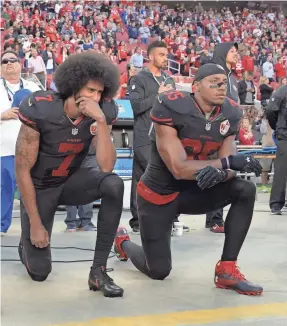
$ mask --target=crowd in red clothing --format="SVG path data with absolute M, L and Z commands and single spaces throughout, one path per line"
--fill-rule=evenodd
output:
M 233 12 L 225 5 L 221 10 L 204 8 L 201 3 L 187 3 L 170 8 L 157 2 L 152 2 L 148 5 L 130 1 L 82 1 L 5 1 L 2 6 L 1 24 L 2 34 L 2 49 L 12 48 L 16 50 L 23 63 L 23 70 L 27 69 L 27 61 L 31 55 L 31 48 L 36 47 L 40 55 L 45 57 L 54 61 L 53 70 L 64 61 L 67 56 L 75 52 L 94 50 L 106 55 L 124 71 L 127 63 L 136 46 L 141 46 L 144 50 L 150 41 L 159 38 L 165 41 L 169 50 L 169 58 L 173 60 L 170 66 L 171 72 L 175 74 L 188 75 L 207 59 L 212 58 L 214 48 L 217 43 L 233 41 L 239 43 L 239 61 L 234 70 L 240 79 L 243 71 L 250 71 L 255 73 L 255 78 L 259 78 L 262 73 L 262 67 L 271 53 L 274 67 L 274 80 L 286 77 L 287 49 L 287 20 L 281 11 L 273 12 L 256 7 L 252 9 L 242 9 L 236 8 Z

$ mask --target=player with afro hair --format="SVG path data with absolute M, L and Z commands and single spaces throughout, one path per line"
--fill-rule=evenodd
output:
M 103 98 L 113 98 L 116 94 L 120 85 L 119 80 L 120 82 L 119 72 L 117 66 L 113 64 L 110 60 L 103 55 L 91 51 L 86 53 L 74 54 L 68 57 L 57 69 L 55 74 L 54 81 L 58 91 L 63 99 L 65 99 L 76 94 L 91 80 L 100 82 L 104 87 L 102 95 Z
M 52 270 L 52 265 L 50 243 L 55 213 L 58 205 L 78 206 L 92 203 L 96 200 L 101 199 L 97 223 L 97 237 L 93 261 L 88 278 L 88 285 L 91 290 L 102 292 L 106 297 L 121 297 L 125 291 L 108 276 L 107 262 L 121 217 L 123 204 L 124 186 L 122 179 L 113 172 L 116 159 L 116 150 L 110 135 L 112 125 L 117 119 L 118 107 L 113 99 L 119 87 L 119 75 L 117 66 L 104 56 L 92 52 L 71 55 L 56 71 L 55 80 L 57 91 L 37 91 L 25 98 L 21 103 L 19 110 L 19 118 L 22 123 L 17 142 L 15 161 L 17 184 L 21 192 L 21 217 L 22 235 L 19 247 L 20 258 L 32 280 L 39 282 L 45 281 Z M 91 163 L 82 165 L 90 149 L 95 151 Z M 72 274 L 67 273 L 66 284 L 72 282 Z M 75 232 L 78 227 L 74 225 Z

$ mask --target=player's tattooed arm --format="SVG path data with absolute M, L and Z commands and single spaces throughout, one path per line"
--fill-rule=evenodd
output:
M 159 153 L 162 159 L 170 171 L 176 179 L 195 180 L 196 178 L 195 173 L 200 170 L 208 166 L 211 166 L 217 168 L 222 168 L 222 164 L 220 159 L 212 160 L 188 160 L 186 152 L 180 140 L 177 135 L 177 131 L 169 126 L 161 125 L 154 123 L 156 134 L 156 142 Z
M 97 135 L 93 137 L 92 143 L 96 152 L 96 160 L 99 167 L 102 172 L 111 172 L 113 171 L 116 160 L 116 152 L 114 144 L 111 139 L 110 135 L 112 128 L 112 126 L 105 123 L 99 123 L 98 121 L 97 126 Z
M 23 202 L 29 216 L 31 226 L 41 224 L 40 216 L 37 208 L 36 199 L 35 188 L 33 184 L 30 172 L 36 161 L 37 160 L 39 144 L 40 134 L 36 131 L 26 125 L 22 124 L 18 137 L 16 145 L 15 163 L 16 177 L 17 184 L 19 188 Z

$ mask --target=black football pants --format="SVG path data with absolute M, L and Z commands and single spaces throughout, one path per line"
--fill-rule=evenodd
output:
M 199 189 L 196 183 L 191 181 L 190 188 L 185 191 L 181 192 L 175 200 L 167 204 L 161 205 L 155 205 L 138 196 L 138 206 L 142 245 L 142 247 L 129 241 L 123 242 L 122 247 L 125 252 L 137 269 L 153 279 L 162 280 L 168 276 L 172 268 L 170 242 L 173 219 L 176 214 L 203 214 L 209 211 L 215 210 L 231 204 L 225 223 L 225 242 L 221 259 L 225 261 L 234 261 L 236 260 L 249 228 L 252 219 L 256 190 L 255 186 L 250 182 L 240 178 L 236 178 L 223 183 L 221 183 L 211 188 L 204 190 Z
M 36 198 L 38 210 L 43 224 L 48 232 L 51 240 L 52 229 L 57 205 L 85 205 L 101 198 L 101 205 L 99 210 L 97 226 L 97 237 L 93 267 L 106 266 L 107 261 L 114 239 L 119 223 L 122 211 L 124 187 L 122 179 L 118 176 L 112 173 L 105 173 L 101 172 L 95 168 L 81 168 L 76 172 L 61 186 L 42 189 L 36 189 Z M 23 256 L 25 265 L 32 279 L 37 280 L 44 280 L 52 270 L 50 245 L 45 248 L 38 248 L 32 245 L 30 239 L 30 224 L 28 215 L 22 201 L 21 204 L 21 223 L 22 231 L 21 238 L 23 246 Z
M 148 145 L 146 146 L 139 147 L 134 149 L 133 165 L 132 176 L 131 192 L 130 201 L 130 210 L 133 217 L 130 219 L 129 223 L 131 228 L 135 227 L 139 227 L 139 222 L 137 206 L 137 196 L 136 191 L 137 185 L 139 181 L 144 173 L 147 167 L 149 160 L 150 150 L 150 146 Z M 179 215 L 176 216 L 176 221 L 178 220 L 177 219 Z

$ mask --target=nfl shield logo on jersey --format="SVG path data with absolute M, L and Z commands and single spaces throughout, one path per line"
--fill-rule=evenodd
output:
M 226 135 L 230 127 L 230 124 L 228 120 L 224 120 L 220 125 L 220 134 L 222 135 Z
M 78 133 L 78 129 L 77 128 L 73 128 L 72 131 L 72 135 L 77 135 Z

